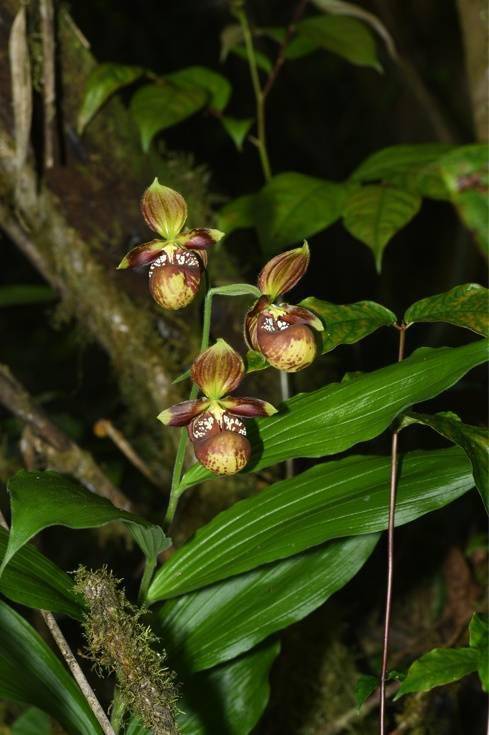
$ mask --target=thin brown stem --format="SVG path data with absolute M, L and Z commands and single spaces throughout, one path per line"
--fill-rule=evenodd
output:
M 54 10 L 52 0 L 40 0 L 41 31 L 43 54 L 43 96 L 44 118 L 44 167 L 48 169 L 54 166 L 56 119 L 56 90 L 55 67 L 55 35 Z
M 94 425 L 93 430 L 95 435 L 100 438 L 110 438 L 124 456 L 153 484 L 159 486 L 161 481 L 155 476 L 147 465 L 137 453 L 128 441 L 122 432 L 115 427 L 110 420 L 104 419 L 99 419 Z
M 391 453 L 391 466 L 388 523 L 387 581 L 384 626 L 382 663 L 380 685 L 380 735 L 385 735 L 386 695 L 386 680 L 388 663 L 390 628 L 392 600 L 394 557 L 394 544 L 395 510 L 398 475 L 398 439 L 399 433 L 396 429 L 392 434 Z M 399 331 L 399 343 L 398 362 L 404 359 L 406 325 L 402 324 L 397 327 Z
M 277 78 L 280 71 L 285 61 L 285 53 L 298 23 L 304 13 L 308 0 L 299 0 L 294 12 L 292 19 L 286 30 L 284 38 L 279 48 L 275 63 L 264 86 L 262 95 L 264 100 L 265 100 Z
M 114 729 L 85 676 L 61 630 L 53 614 L 47 611 L 41 610 L 41 614 L 66 663 L 101 727 L 105 735 L 115 735 Z

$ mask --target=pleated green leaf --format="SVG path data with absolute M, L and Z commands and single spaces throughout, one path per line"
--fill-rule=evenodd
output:
M 293 478 L 276 483 L 256 496 L 236 503 L 198 531 L 193 538 L 173 555 L 157 573 L 149 589 L 148 600 L 153 602 L 190 591 L 279 559 L 286 558 L 331 539 L 380 531 L 386 528 L 390 464 L 390 458 L 363 455 L 350 457 L 318 465 Z M 411 453 L 402 458 L 396 512 L 396 524 L 401 525 L 448 504 L 472 488 L 474 484 L 470 464 L 464 452 L 457 447 L 441 450 Z
M 81 619 L 82 613 L 81 602 L 73 592 L 73 584 L 71 578 L 51 561 L 44 556 L 34 547 L 28 544 L 21 548 L 8 565 L 0 579 L 0 593 L 11 600 L 29 607 L 66 614 L 76 619 Z M 0 558 L 4 557 L 8 541 L 8 532 L 0 527 Z
M 272 641 L 264 644 L 237 659 L 206 672 L 198 673 L 183 682 L 182 691 L 182 698 L 179 702 L 180 713 L 177 718 L 180 735 L 248 735 L 258 722 L 267 704 L 270 691 L 268 679 L 270 669 L 280 649 L 278 642 Z M 125 730 L 125 735 L 152 735 L 134 718 Z
M 375 260 L 377 271 L 380 272 L 384 249 L 393 236 L 409 222 L 417 213 L 421 204 L 421 198 L 417 195 L 388 186 L 369 185 L 358 189 L 348 196 L 344 206 L 343 219 L 345 227 L 352 235 L 360 240 L 372 250 Z
M 76 529 L 99 527 L 113 521 L 119 521 L 125 523 L 131 533 L 137 527 L 134 538 L 148 558 L 153 556 L 155 544 L 161 545 L 165 541 L 163 531 L 157 526 L 136 515 L 116 508 L 110 501 L 95 494 L 65 476 L 52 471 L 38 472 L 29 472 L 21 470 L 8 480 L 7 487 L 11 501 L 12 519 L 7 548 L 0 567 L 0 576 L 8 563 L 24 544 L 44 528 L 55 525 L 61 525 Z
M 464 424 L 458 416 L 451 412 L 444 412 L 433 415 L 421 414 L 414 412 L 410 412 L 403 418 L 402 425 L 405 426 L 416 423 L 428 426 L 449 440 L 464 449 L 472 465 L 474 479 L 486 509 L 489 514 L 489 437 L 487 428 L 483 428 Z
M 275 416 L 248 423 L 253 454 L 246 471 L 259 470 L 290 458 L 328 456 L 345 450 L 360 442 L 366 441 L 382 433 L 400 413 L 414 404 L 430 399 L 453 385 L 469 370 L 487 359 L 487 340 L 481 340 L 458 348 L 421 348 L 403 361 L 357 377 L 347 382 L 332 384 L 312 392 L 298 395 L 286 402 Z M 190 486 L 211 477 L 211 473 L 197 463 L 187 471 L 182 480 L 181 488 Z
M 100 735 L 101 729 L 81 691 L 62 663 L 38 634 L 23 618 L 6 604 L 0 600 L 0 698 L 36 706 L 56 719 L 68 733 L 75 735 Z
M 186 668 L 195 671 L 212 667 L 248 650 L 272 634 L 302 619 L 350 581 L 368 559 L 378 539 L 378 535 L 368 535 L 329 543 L 232 578 L 170 601 L 163 606 L 157 614 L 158 634 L 172 658 L 177 659 Z
M 408 325 L 417 322 L 444 322 L 469 329 L 484 336 L 489 338 L 489 290 L 478 284 L 470 283 L 457 286 L 446 292 L 425 298 L 415 303 L 409 307 L 404 316 L 404 320 Z
M 300 305 L 316 313 L 324 324 L 324 331 L 319 335 L 322 342 L 322 352 L 327 353 L 342 344 L 354 344 L 382 326 L 393 326 L 397 321 L 396 316 L 393 312 L 379 304 L 369 301 L 361 301 L 353 304 L 339 305 L 328 302 L 312 297 L 308 297 L 302 301 Z

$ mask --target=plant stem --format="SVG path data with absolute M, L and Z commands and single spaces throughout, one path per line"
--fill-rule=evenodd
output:
M 118 735 L 122 724 L 126 706 L 124 702 L 121 697 L 121 693 L 119 687 L 116 685 L 114 692 L 112 707 L 111 718 L 111 724 L 113 728 L 116 735 Z
M 257 146 L 264 177 L 267 182 L 271 179 L 271 170 L 267 148 L 266 137 L 265 95 L 262 90 L 259 77 L 253 40 L 248 18 L 244 10 L 238 9 L 236 14 L 241 26 L 246 49 L 251 79 L 255 97 L 256 106 L 257 128 Z
M 187 431 L 185 427 L 180 430 L 180 436 L 173 470 L 169 502 L 164 522 L 167 527 L 172 523 L 178 504 L 179 499 L 185 488 L 179 488 L 184 463 L 187 440 Z M 213 289 L 209 289 L 205 297 L 200 352 L 204 351 L 208 346 L 209 342 L 212 311 L 212 300 L 214 293 Z M 189 400 L 196 399 L 198 392 L 198 387 L 193 385 L 189 395 Z
M 142 578 L 140 584 L 138 595 L 138 601 L 139 605 L 144 605 L 146 594 L 153 576 L 156 566 L 157 562 L 157 558 L 147 558 Z
M 278 52 L 275 63 L 263 89 L 263 97 L 266 99 L 285 61 L 285 52 L 295 30 L 297 24 L 301 18 L 305 10 L 308 0 L 299 0 L 299 1 L 295 9 L 290 23 L 286 31 L 285 35 Z
M 391 453 L 391 467 L 388 524 L 387 582 L 386 593 L 382 662 L 380 688 L 380 735 L 385 735 L 386 684 L 386 680 L 388 660 L 390 628 L 392 600 L 394 553 L 395 508 L 398 474 L 398 430 L 394 430 L 392 434 Z M 399 343 L 398 362 L 402 361 L 404 357 L 406 324 L 396 325 L 399 332 Z

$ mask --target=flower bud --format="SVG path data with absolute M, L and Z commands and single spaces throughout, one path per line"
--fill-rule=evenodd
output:
M 204 266 L 203 262 L 197 254 L 184 248 L 169 245 L 162 250 L 158 258 L 153 261 L 149 270 L 149 287 L 154 300 L 165 309 L 175 310 L 185 307 L 192 301 L 198 291 Z
M 150 229 L 156 232 L 165 239 L 171 240 L 179 234 L 183 227 L 187 218 L 187 206 L 184 198 L 177 192 L 168 187 L 159 184 L 158 180 L 156 177 L 151 185 L 146 189 L 141 201 L 141 212 L 146 222 Z
M 221 475 L 228 475 L 233 474 L 244 468 L 251 456 L 251 447 L 246 436 L 246 428 L 240 419 L 226 411 L 222 412 L 220 416 L 216 415 L 212 410 L 202 414 L 193 420 L 188 428 L 189 436 L 192 442 L 195 454 L 199 462 L 212 472 Z
M 303 246 L 280 254 L 268 261 L 259 274 L 257 284 L 262 294 L 267 295 L 272 302 L 279 296 L 289 291 L 295 286 L 305 273 L 308 267 L 310 258 L 309 247 L 307 241 L 304 241 Z

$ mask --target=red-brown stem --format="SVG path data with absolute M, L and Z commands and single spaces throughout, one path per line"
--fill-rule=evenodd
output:
M 382 662 L 380 686 L 380 735 L 385 735 L 386 684 L 386 680 L 388 660 L 390 627 L 392 599 L 394 556 L 394 544 L 395 510 L 398 473 L 398 433 L 396 429 L 392 434 L 391 453 L 391 467 L 388 524 L 387 582 L 386 593 Z M 399 343 L 398 362 L 402 361 L 404 357 L 406 324 L 396 325 L 399 332 Z
M 285 36 L 280 46 L 274 66 L 271 71 L 262 92 L 264 100 L 269 93 L 285 61 L 285 51 L 295 30 L 296 25 L 304 13 L 308 0 L 300 0 L 295 10 L 291 21 L 286 31 Z

